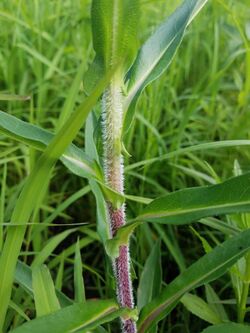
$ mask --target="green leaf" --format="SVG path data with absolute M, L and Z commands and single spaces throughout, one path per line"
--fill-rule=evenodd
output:
M 222 303 L 219 297 L 214 290 L 208 283 L 206 286 L 205 284 L 206 298 L 208 303 L 213 310 L 217 313 L 220 318 L 221 322 L 228 322 L 229 320 L 228 316 Z
M 48 268 L 44 265 L 38 266 L 32 269 L 32 283 L 33 287 L 35 304 L 37 317 L 43 316 L 50 313 L 54 312 L 60 309 L 59 302 L 57 298 L 53 281 Z
M 45 261 L 52 253 L 57 246 L 67 237 L 72 233 L 76 231 L 76 229 L 69 229 L 71 230 L 66 230 L 55 236 L 49 239 L 48 243 L 44 246 L 42 250 L 38 253 L 34 260 L 32 264 L 32 267 L 38 266 L 42 265 Z
M 129 312 L 125 310 L 120 310 L 117 304 L 111 300 L 91 300 L 84 303 L 76 304 L 62 309 L 51 314 L 33 320 L 9 332 L 12 333 L 42 333 L 46 332 L 61 333 L 77 332 L 86 333 L 100 325 L 106 322 L 108 322 L 124 314 Z
M 241 212 L 250 211 L 250 186 L 245 186 L 250 183 L 250 172 L 243 175 L 231 178 L 223 183 L 215 185 L 202 187 L 192 188 L 176 191 L 154 200 L 147 206 L 137 218 L 119 229 L 115 237 L 107 241 L 106 245 L 106 249 L 110 256 L 116 257 L 118 252 L 119 246 L 128 244 L 129 237 L 135 228 L 144 222 L 149 222 L 165 224 L 172 224 L 179 225 L 194 222 L 204 217 L 221 214 L 237 213 Z
M 147 206 L 136 220 L 161 223 L 176 224 L 182 224 L 189 223 L 208 216 L 223 214 L 236 213 L 250 211 L 250 173 L 247 173 L 241 176 L 234 177 L 220 184 L 210 186 L 191 188 L 177 191 L 155 200 Z
M 211 326 L 202 331 L 202 333 L 249 333 L 250 331 L 250 326 L 246 325 L 239 324 L 233 323 L 225 323 L 227 324 L 222 324 L 214 326 Z
M 100 96 L 105 89 L 114 73 L 117 68 L 113 68 L 99 82 L 93 92 L 78 108 L 68 119 L 63 126 L 51 141 L 41 156 L 40 156 L 28 177 L 17 201 L 11 219 L 11 224 L 20 224 L 17 226 L 13 226 L 7 229 L 7 233 L 0 259 L 0 274 L 2 281 L 0 285 L 0 332 L 4 324 L 5 317 L 11 295 L 12 286 L 17 260 L 25 234 L 27 224 L 34 209 L 41 198 L 48 184 L 51 172 L 56 162 L 71 143 L 84 123 L 89 113 L 92 109 Z
M 74 285 L 75 297 L 75 301 L 81 303 L 79 302 L 84 302 L 86 301 L 85 294 L 85 290 L 83 277 L 82 272 L 82 264 L 80 248 L 79 240 L 78 238 L 76 245 L 75 251 L 74 266 Z
M 29 294 L 33 296 L 32 275 L 32 271 L 29 266 L 24 263 L 18 260 L 17 264 L 14 278 L 17 283 Z M 56 289 L 56 294 L 62 308 L 63 307 L 73 304 L 71 303 L 73 303 L 71 299 L 70 299 L 64 294 L 60 291 Z
M 128 69 L 132 63 L 136 55 L 137 37 L 138 13 L 138 0 L 93 0 L 91 12 L 92 24 L 93 44 L 96 56 L 93 62 L 89 67 L 84 79 L 84 88 L 87 93 L 91 92 L 95 84 L 99 79 L 112 64 L 123 62 L 123 68 L 121 68 L 120 79 L 122 81 L 124 74 Z
M 12 94 L 10 94 L 0 93 L 0 101 L 25 101 L 30 100 L 30 96 L 23 96 Z
M 213 308 L 201 298 L 196 295 L 195 295 L 188 293 L 181 298 L 181 303 L 185 306 L 188 311 L 195 315 L 203 320 L 204 320 L 211 324 L 216 324 L 221 323 L 220 317 L 218 316 L 217 312 L 215 312 Z
M 250 248 L 250 229 L 245 231 L 244 231 L 238 235 L 229 239 L 215 248 L 209 253 L 205 255 L 188 268 L 168 285 L 162 292 L 159 297 L 158 297 L 144 307 L 140 313 L 138 325 L 138 332 L 142 333 L 146 332 L 169 313 L 177 304 L 182 296 L 186 293 L 203 284 L 209 283 L 211 281 L 216 279 L 223 274 L 240 258 L 245 255 Z
M 162 278 L 161 259 L 160 241 L 157 241 L 152 249 L 150 254 L 147 259 L 140 277 L 139 284 L 137 292 L 137 307 L 140 312 L 141 308 L 147 304 L 154 298 L 158 295 L 161 289 Z
M 45 149 L 54 137 L 55 135 L 48 131 L 37 126 L 23 121 L 15 117 L 4 112 L 0 111 L 0 132 L 18 141 L 31 146 L 39 150 L 45 150 Z M 63 163 L 70 171 L 79 176 L 84 177 L 95 177 L 96 173 L 94 168 L 93 163 L 89 157 L 80 149 L 73 144 L 71 144 L 66 150 L 60 158 Z
M 124 130 L 127 131 L 134 115 L 134 111 L 137 100 L 144 88 L 151 82 L 160 76 L 167 68 L 171 62 L 182 40 L 186 28 L 205 4 L 206 4 L 207 0 L 185 0 L 180 7 L 161 24 L 154 33 L 145 43 L 141 48 L 134 63 L 129 71 L 127 75 L 128 87 L 128 95 L 124 102 L 124 107 L 127 111 L 125 117 L 124 126 Z

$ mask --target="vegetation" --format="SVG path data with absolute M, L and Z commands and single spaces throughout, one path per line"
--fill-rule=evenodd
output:
M 0 130 L 2 150 L 0 154 L 1 193 L 0 198 L 0 332 L 117 332 L 121 328 L 124 333 L 141 332 L 249 332 L 250 237 L 249 106 L 250 84 L 250 57 L 249 8 L 246 0 L 225 2 L 221 0 L 184 0 L 183 4 L 163 1 L 98 0 L 88 1 L 1 1 L 0 8 L 1 33 L 0 60 Z

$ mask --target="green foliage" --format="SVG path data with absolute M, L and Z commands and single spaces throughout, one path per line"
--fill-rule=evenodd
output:
M 201 285 L 212 281 L 220 276 L 235 263 L 235 262 L 249 251 L 250 247 L 250 242 L 249 238 L 250 234 L 250 230 L 247 230 L 216 247 L 215 249 L 198 260 L 174 280 L 162 291 L 160 295 L 142 309 L 138 323 L 138 329 L 140 333 L 147 332 L 147 330 L 166 316 L 176 305 L 185 293 Z
M 123 62 L 123 67 L 120 74 L 120 82 L 134 59 L 136 53 L 138 22 L 138 0 L 112 0 L 108 1 L 102 0 L 93 0 L 92 3 L 91 15 L 92 19 L 93 44 L 96 54 L 96 56 L 85 77 L 85 87 L 87 91 L 91 91 L 96 81 L 113 64 L 119 63 Z
M 192 222 L 207 216 L 219 215 L 220 214 L 238 213 L 250 210 L 250 189 L 244 185 L 250 182 L 250 175 L 248 172 L 247 174 L 229 179 L 221 184 L 197 188 L 184 189 L 155 200 L 151 203 L 143 210 L 142 214 L 137 217 L 138 220 L 161 223 L 179 224 L 183 224 Z
M 119 246 L 129 244 L 132 260 L 131 275 L 138 287 L 136 303 L 140 311 L 139 328 L 140 332 L 148 325 L 150 333 L 176 331 L 201 332 L 208 322 L 217 325 L 206 328 L 203 332 L 249 332 L 249 327 L 240 323 L 248 320 L 249 262 L 249 233 L 250 215 L 244 212 L 249 211 L 249 111 L 248 104 L 250 69 L 248 25 L 249 9 L 247 0 L 210 2 L 191 26 L 187 28 L 206 1 L 185 0 L 175 11 L 180 2 L 152 1 L 140 1 L 140 15 L 137 1 L 92 1 L 92 27 L 94 39 L 91 44 L 91 29 L 89 16 L 91 1 L 39 1 L 22 2 L 2 0 L 0 6 L 1 41 L 0 50 L 0 107 L 4 112 L 0 111 L 0 239 L 1 257 L 0 262 L 1 332 L 88 332 L 99 333 L 119 331 L 119 320 L 109 323 L 120 316 L 137 320 L 137 314 L 123 310 L 113 301 L 90 301 L 89 298 L 106 299 L 114 296 L 114 282 L 111 277 L 110 257 L 118 257 Z M 84 133 L 80 128 L 83 108 L 93 109 L 97 96 L 91 106 L 85 104 L 83 93 L 95 92 L 95 86 L 111 64 L 121 61 L 123 66 L 117 75 L 123 96 L 124 134 L 121 149 L 125 156 L 126 194 L 117 193 L 103 183 L 101 122 L 99 106 L 88 116 Z M 126 199 L 126 213 L 131 220 L 110 239 L 107 199 L 118 210 Z M 195 234 L 184 223 L 199 222 L 195 227 Z M 35 181 L 26 182 L 26 195 L 22 190 L 27 175 Z M 136 56 L 137 33 L 142 46 Z M 87 72 L 83 74 L 94 56 L 92 48 L 94 43 L 95 57 Z M 186 293 L 205 283 L 205 288 L 199 288 L 192 294 Z M 232 176 L 232 166 L 236 177 L 223 182 Z M 199 259 L 204 250 L 210 253 Z M 59 158 L 64 165 L 53 163 Z M 174 315 L 168 315 L 175 306 Z M 216 279 L 216 284 L 206 284 Z M 75 230 L 63 230 L 69 226 Z M 238 323 L 229 322 L 237 318 Z M 9 296 L 12 287 L 11 301 Z
M 10 332 L 13 333 L 25 333 L 34 332 L 34 330 L 38 333 L 43 333 L 47 331 L 52 331 L 55 333 L 61 333 L 76 332 L 87 333 L 91 329 L 93 329 L 100 325 L 104 323 L 112 320 L 116 318 L 121 314 L 125 315 L 127 311 L 121 310 L 120 311 L 118 306 L 115 302 L 108 300 L 95 300 L 80 304 L 76 304 L 65 308 L 55 312 L 49 315 L 43 316 L 27 323 L 20 327 Z
M 227 324 L 215 325 L 217 326 L 212 326 L 202 331 L 202 333 L 228 333 L 226 332 L 235 333 L 247 333 L 250 331 L 250 327 L 246 325 L 244 325 L 233 323 L 225 323 Z
M 59 302 L 56 295 L 54 284 L 49 271 L 45 264 L 40 266 L 35 266 L 32 270 L 32 283 L 37 317 L 43 316 L 47 314 L 51 313 L 60 309 Z
M 127 76 L 128 84 L 128 95 L 125 101 L 125 110 L 127 110 L 126 117 L 124 123 L 124 129 L 127 130 L 130 126 L 132 120 L 136 102 L 142 91 L 148 84 L 156 79 L 167 69 L 173 58 L 182 40 L 186 28 L 208 0 L 185 0 L 181 6 L 164 22 L 159 26 L 155 32 L 145 43 L 140 49 L 136 59 Z

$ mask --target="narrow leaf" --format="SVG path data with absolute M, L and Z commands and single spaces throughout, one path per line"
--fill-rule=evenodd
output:
M 20 195 L 16 203 L 11 219 L 11 223 L 18 224 L 20 226 L 8 228 L 5 242 L 0 259 L 0 274 L 2 281 L 0 288 L 0 332 L 4 324 L 5 317 L 11 295 L 12 284 L 14 279 L 14 274 L 18 257 L 26 230 L 26 226 L 37 203 L 41 198 L 41 194 L 43 194 L 49 181 L 50 174 L 56 162 L 71 143 L 84 123 L 89 113 L 96 103 L 98 99 L 109 82 L 116 68 L 114 68 L 103 77 L 97 85 L 93 92 L 78 108 L 69 118 L 60 130 L 54 137 L 43 153 L 39 158 L 27 179 Z
M 203 320 L 204 320 L 211 324 L 216 324 L 221 323 L 220 317 L 218 315 L 211 306 L 207 303 L 201 298 L 196 295 L 195 295 L 188 293 L 181 298 L 181 303 L 185 306 L 188 311 L 195 315 Z
M 36 266 L 32 271 L 32 283 L 33 287 L 35 304 L 37 317 L 39 317 L 51 313 L 60 309 L 60 305 L 55 292 L 55 287 L 48 268 L 44 265 L 40 266 Z
M 171 62 L 183 38 L 185 30 L 188 25 L 198 13 L 208 0 L 185 0 L 180 7 L 161 24 L 154 33 L 145 43 L 141 48 L 134 63 L 129 71 L 127 76 L 128 86 L 128 95 L 125 101 L 124 106 L 127 111 L 124 124 L 124 128 L 126 131 L 129 127 L 133 117 L 136 102 L 143 89 L 151 82 L 160 76 L 167 68 Z
M 214 326 L 211 326 L 202 331 L 202 333 L 241 333 L 249 333 L 250 331 L 250 327 L 249 325 L 245 325 L 233 323 L 225 323 L 227 324 L 222 324 Z
M 143 333 L 148 331 L 153 326 L 167 315 L 177 304 L 182 296 L 186 293 L 201 285 L 216 279 L 223 274 L 240 258 L 245 255 L 250 248 L 250 229 L 249 229 L 226 241 L 215 248 L 209 253 L 205 255 L 188 268 L 168 285 L 159 296 L 143 308 L 140 314 L 138 325 L 138 329 L 139 333 Z
M 30 267 L 24 263 L 18 260 L 15 273 L 15 282 L 17 282 L 26 292 L 32 296 L 33 296 L 32 275 L 32 271 Z M 68 306 L 72 304 L 72 300 L 68 298 L 65 294 L 58 290 L 56 290 L 56 294 L 62 308 L 63 307 Z
M 31 146 L 39 150 L 45 150 L 46 147 L 51 141 L 56 136 L 49 131 L 32 124 L 30 124 L 15 117 L 4 112 L 0 111 L 0 132 L 18 141 Z M 89 157 L 80 149 L 73 144 L 71 144 L 66 150 L 60 158 L 63 163 L 70 171 L 79 176 L 84 177 L 92 177 L 96 176 L 94 168 L 93 163 Z
M 126 314 L 126 310 L 119 310 L 118 305 L 114 301 L 108 300 L 91 300 L 84 303 L 76 304 L 65 308 L 48 315 L 33 320 L 11 331 L 10 333 L 42 333 L 46 332 L 61 333 L 71 333 L 78 332 L 85 333 L 106 322 L 108 322 L 118 317 L 123 314 Z
M 186 189 L 174 192 L 155 200 L 147 206 L 137 220 L 161 223 L 178 224 L 183 224 L 195 221 L 204 217 L 222 214 L 236 213 L 250 211 L 250 173 L 246 173 L 246 174 L 236 177 L 231 178 L 223 183 L 216 185 Z
M 43 264 L 46 260 L 52 253 L 57 246 L 67 237 L 72 233 L 76 231 L 76 229 L 72 229 L 70 230 L 66 230 L 63 232 L 49 239 L 48 243 L 44 246 L 42 250 L 38 253 L 34 260 L 32 264 L 32 267 L 39 266 Z
M 78 238 L 76 245 L 75 251 L 74 266 L 74 285 L 75 297 L 75 301 L 81 303 L 79 302 L 84 302 L 86 301 L 85 294 L 84 282 L 82 272 L 82 264 L 80 248 L 79 240 Z
M 151 253 L 147 259 L 140 277 L 138 289 L 137 294 L 137 302 L 138 310 L 141 310 L 141 308 L 150 302 L 154 298 L 158 295 L 161 289 L 162 277 L 161 260 L 160 241 L 157 241 L 152 249 Z

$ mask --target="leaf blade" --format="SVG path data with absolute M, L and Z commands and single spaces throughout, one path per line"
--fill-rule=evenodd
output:
M 185 293 L 205 283 L 207 283 L 219 277 L 241 257 L 250 249 L 250 230 L 246 230 L 240 234 L 226 241 L 204 256 L 197 261 L 170 283 L 163 291 L 161 295 L 143 308 L 140 314 L 138 325 L 138 332 L 143 333 L 162 319 L 173 309 Z

